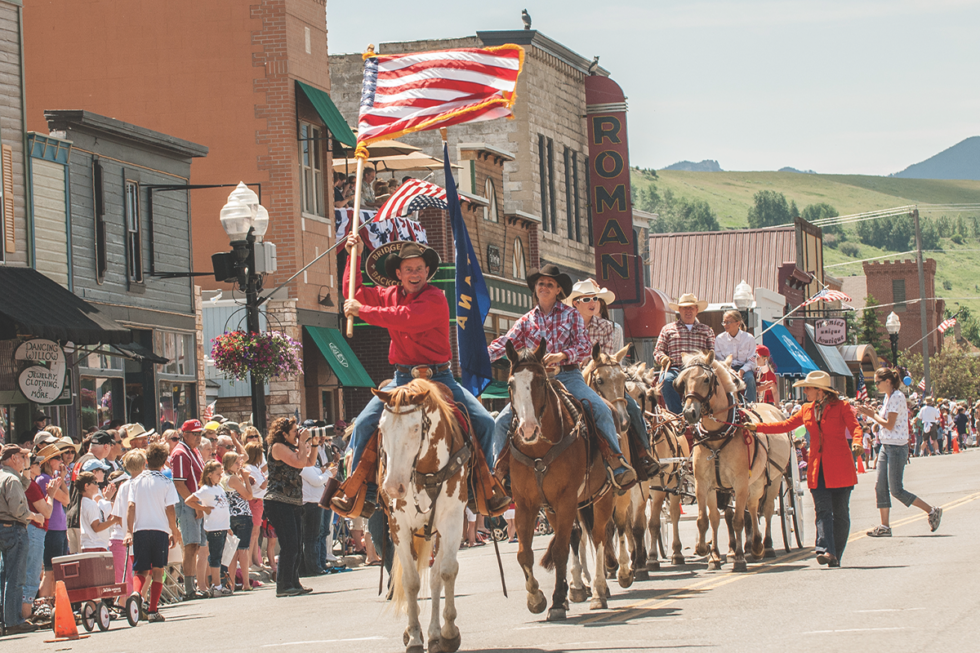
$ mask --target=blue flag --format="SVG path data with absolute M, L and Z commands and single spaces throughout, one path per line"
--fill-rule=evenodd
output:
M 455 252 L 455 271 L 457 336 L 462 382 L 462 386 L 475 396 L 479 396 L 492 380 L 492 370 L 483 325 L 490 310 L 491 300 L 477 257 L 473 249 L 461 211 L 461 207 L 449 160 L 448 145 L 444 143 L 445 180 L 448 206 L 454 238 Z

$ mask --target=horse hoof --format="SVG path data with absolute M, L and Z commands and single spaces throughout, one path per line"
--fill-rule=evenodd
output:
M 590 610 L 606 609 L 609 606 L 605 598 L 594 598 L 590 603 Z
M 699 556 L 704 556 L 708 555 L 709 550 L 707 546 L 697 545 L 695 549 L 695 553 Z
M 572 602 L 577 603 L 583 603 L 588 600 L 588 594 L 585 588 L 570 588 L 569 593 L 569 597 Z
M 608 586 L 608 584 L 605 588 L 604 594 L 605 598 L 610 598 L 611 596 L 611 592 Z
M 733 564 L 733 572 L 747 572 L 747 564 L 745 560 L 735 560 Z
M 562 621 L 566 619 L 566 611 L 565 609 L 553 607 L 548 612 L 547 621 Z
M 618 576 L 617 580 L 621 588 L 629 588 L 633 584 L 634 578 L 633 573 Z
M 647 565 L 647 569 L 651 571 L 660 571 L 661 567 L 661 563 L 658 561 L 648 561 Z
M 443 653 L 443 650 L 441 646 L 441 638 L 436 638 L 434 639 L 430 639 L 428 646 L 428 653 Z
M 678 554 L 671 557 L 671 563 L 674 565 L 685 565 L 685 559 L 683 555 Z
M 634 579 L 637 581 L 646 581 L 650 579 L 647 569 L 639 569 L 634 572 Z
M 767 548 L 764 552 L 764 559 L 773 559 L 777 557 L 775 551 L 771 548 Z
M 425 647 L 422 645 L 415 645 L 411 646 L 407 646 L 406 653 L 425 653 Z
M 547 602 L 544 594 L 539 591 L 538 593 L 532 595 L 528 595 L 527 602 L 527 607 L 532 614 L 538 614 L 543 613 L 547 605 Z
M 455 653 L 459 650 L 461 643 L 461 633 L 457 633 L 455 637 L 450 639 L 444 638 L 440 638 L 439 645 L 442 653 Z
M 617 570 L 615 569 L 608 569 L 606 573 L 606 579 L 609 580 L 613 579 L 617 577 Z
M 708 562 L 708 569 L 711 570 L 720 570 L 721 568 L 721 561 L 719 560 L 713 560 Z

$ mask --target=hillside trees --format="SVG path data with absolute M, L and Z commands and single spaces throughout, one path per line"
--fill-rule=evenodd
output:
M 856 229 L 858 237 L 864 244 L 892 251 L 908 251 L 915 248 L 914 220 L 909 214 L 894 217 L 872 220 L 865 220 L 856 224 Z M 930 219 L 920 219 L 920 225 L 922 236 L 922 246 L 924 250 L 940 249 L 941 233 L 940 226 L 934 221 Z
M 881 303 L 870 295 L 866 297 L 866 307 L 861 316 L 859 323 L 859 342 L 871 345 L 876 352 L 880 355 L 887 352 L 890 353 L 889 347 L 883 345 L 883 334 L 885 333 L 883 325 L 878 316 L 874 307 Z
M 644 188 L 634 189 L 634 203 L 639 209 L 659 214 L 658 218 L 650 223 L 650 233 L 666 233 L 716 231 L 720 230 L 718 219 L 708 203 L 702 200 L 691 200 L 676 197 L 669 188 L 661 195 L 654 184 L 650 184 Z
M 794 217 L 795 201 L 791 207 L 783 194 L 775 191 L 764 190 L 756 193 L 753 198 L 754 203 L 748 212 L 748 227 L 754 229 L 774 226 L 791 223 Z

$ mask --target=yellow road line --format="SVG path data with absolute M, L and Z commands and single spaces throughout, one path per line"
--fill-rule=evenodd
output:
M 954 509 L 980 498 L 980 491 L 971 495 L 954 500 L 944 506 L 941 506 L 944 512 Z M 891 526 L 893 530 L 898 527 L 926 519 L 929 516 L 924 512 L 892 522 Z M 849 543 L 868 537 L 867 530 L 871 530 L 870 528 L 853 534 L 849 537 L 848 542 Z

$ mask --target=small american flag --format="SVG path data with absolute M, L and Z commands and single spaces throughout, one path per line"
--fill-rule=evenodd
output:
M 919 384 L 917 386 L 919 390 L 924 392 L 926 388 L 926 383 L 924 377 L 923 377 Z
M 203 412 L 203 416 L 205 420 L 210 420 L 215 413 L 216 401 L 206 406 Z
M 393 55 L 366 55 L 358 122 L 358 143 L 365 146 L 376 140 L 463 123 L 512 116 L 511 109 L 516 98 L 516 83 L 524 62 L 524 50 L 520 46 L 510 44 L 497 47 L 447 50 Z
M 945 334 L 946 331 L 951 328 L 956 324 L 956 318 L 949 318 L 941 323 L 938 327 L 939 334 Z
M 868 399 L 867 389 L 862 371 L 858 369 L 858 374 L 856 384 L 856 395 L 857 399 L 864 401 Z
M 834 302 L 832 301 L 852 302 L 851 298 L 842 292 L 835 290 L 823 289 L 807 300 L 802 304 L 803 308 L 819 301 Z
M 425 181 L 414 179 L 410 179 L 400 186 L 378 210 L 373 221 L 377 222 L 403 216 L 420 208 L 432 206 L 444 209 L 447 207 L 445 189 Z M 433 200 L 433 204 L 425 205 L 415 201 L 423 199 Z M 412 208 L 413 203 L 417 208 Z

